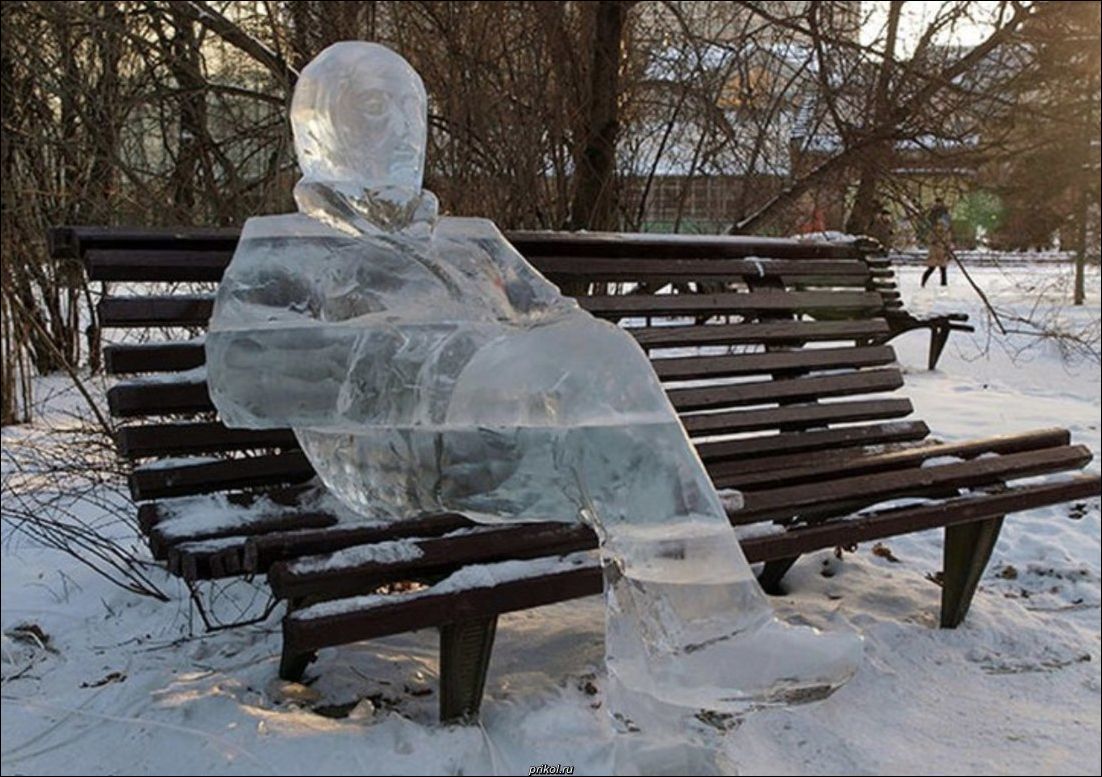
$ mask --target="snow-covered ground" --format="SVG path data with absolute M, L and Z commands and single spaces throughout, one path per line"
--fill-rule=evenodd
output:
M 480 727 L 436 725 L 436 634 L 425 632 L 323 651 L 308 687 L 276 682 L 278 613 L 262 625 L 204 634 L 195 623 L 181 587 L 174 580 L 155 579 L 174 599 L 165 604 L 124 592 L 63 555 L 34 546 L 4 525 L 2 601 L 3 654 L 2 767 L 4 773 L 526 774 L 537 764 L 574 766 L 577 774 L 608 772 L 612 735 L 603 710 L 602 602 L 596 597 L 507 616 L 500 623 Z M 726 757 L 743 774 L 912 773 L 935 774 L 1100 773 L 1100 518 L 1097 498 L 1084 505 L 1038 510 L 1009 517 L 966 624 L 954 631 L 936 629 L 939 589 L 926 577 L 940 569 L 940 531 L 892 539 L 876 554 L 870 544 L 837 560 L 829 551 L 803 558 L 788 577 L 790 594 L 774 600 L 783 617 L 820 626 L 857 628 L 866 638 L 865 661 L 854 681 L 817 705 L 756 713 L 717 737 Z M 961 439 L 1047 426 L 1066 426 L 1099 457 L 1100 369 L 1097 360 L 1065 361 L 1055 340 L 990 336 L 982 305 L 954 267 L 949 290 L 916 288 L 920 267 L 903 267 L 900 281 L 910 311 L 968 311 L 980 328 L 976 335 L 954 334 L 935 374 L 924 371 L 927 332 L 910 333 L 896 342 L 916 411 L 942 439 Z M 1099 320 L 1099 276 L 1091 271 L 1089 306 L 1072 312 L 1059 301 L 1067 268 L 974 266 L 973 277 L 1003 311 L 1083 332 Z M 27 440 L 33 428 L 4 431 L 5 448 Z

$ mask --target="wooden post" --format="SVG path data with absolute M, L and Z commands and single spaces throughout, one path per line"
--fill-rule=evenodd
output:
M 285 637 L 282 649 L 279 670 L 280 679 L 293 682 L 300 682 L 308 665 L 316 659 L 316 653 L 312 651 L 306 652 L 294 652 Z
M 976 589 L 988 562 L 1002 526 L 1004 518 L 1000 516 L 991 519 L 947 526 L 945 531 L 943 585 L 940 624 L 942 628 L 954 628 L 962 622 L 968 611 Z
M 928 370 L 932 371 L 936 369 L 938 361 L 950 335 L 951 330 L 947 322 L 932 327 L 928 358 Z
M 294 649 L 292 640 L 288 639 L 285 631 L 282 645 L 279 672 L 280 679 L 293 682 L 300 682 L 308 665 L 316 659 L 316 651 L 301 652 Z M 306 605 L 305 599 L 301 597 L 292 597 L 287 600 L 287 608 L 285 618 L 289 617 L 291 613 Z
M 454 721 L 467 722 L 477 719 L 479 712 L 496 630 L 497 616 L 479 618 L 443 625 L 440 629 L 440 718 L 442 722 Z
M 764 591 L 770 595 L 782 595 L 786 592 L 781 588 L 780 583 L 785 575 L 799 558 L 799 555 L 786 558 L 778 559 L 766 562 L 762 571 L 758 578 L 759 583 Z

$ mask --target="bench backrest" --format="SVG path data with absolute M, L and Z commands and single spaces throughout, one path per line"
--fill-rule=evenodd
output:
M 867 343 L 888 333 L 883 316 L 899 305 L 887 268 L 860 243 L 814 243 L 781 239 L 514 232 L 508 235 L 520 251 L 552 281 L 577 290 L 579 303 L 595 315 L 619 321 L 647 351 L 718 487 L 768 484 L 768 472 L 867 445 L 920 439 L 929 432 L 921 422 L 898 422 L 913 410 L 908 400 L 885 396 L 903 384 L 891 347 Z M 82 258 L 90 281 L 111 282 L 97 308 L 98 322 L 116 340 L 104 348 L 106 371 L 124 378 L 108 391 L 109 412 L 119 420 L 119 453 L 136 462 L 129 486 L 136 500 L 268 487 L 306 481 L 314 474 L 289 430 L 233 430 L 218 423 L 206 388 L 202 336 L 210 314 L 214 290 L 236 247 L 237 229 L 142 230 L 69 227 L 50 233 L 54 256 Z

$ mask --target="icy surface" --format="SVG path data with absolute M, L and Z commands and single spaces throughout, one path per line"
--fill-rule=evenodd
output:
M 600 537 L 608 603 L 607 662 L 618 692 L 612 710 L 629 727 L 662 731 L 671 718 L 663 705 L 742 712 L 748 705 L 830 693 L 853 674 L 860 651 L 860 638 L 785 627 L 775 620 L 731 530 L 724 507 L 641 348 L 624 330 L 592 317 L 534 270 L 488 220 L 437 218 L 435 196 L 420 189 L 425 138 L 425 91 L 416 73 L 399 56 L 376 44 L 342 43 L 328 48 L 304 69 L 293 99 L 292 122 L 304 177 L 294 190 L 300 213 L 250 219 L 220 286 L 205 347 L 211 396 L 225 424 L 235 428 L 294 428 L 302 448 L 328 489 L 355 511 L 398 519 L 419 513 L 460 512 L 482 522 L 554 521 L 590 523 Z

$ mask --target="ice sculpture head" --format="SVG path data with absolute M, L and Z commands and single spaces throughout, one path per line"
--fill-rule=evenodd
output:
M 303 69 L 292 97 L 291 118 L 296 151 L 304 181 L 351 184 L 362 190 L 393 188 L 420 191 L 422 181 L 427 131 L 427 97 L 421 78 L 405 59 L 382 44 L 348 40 L 327 47 Z

